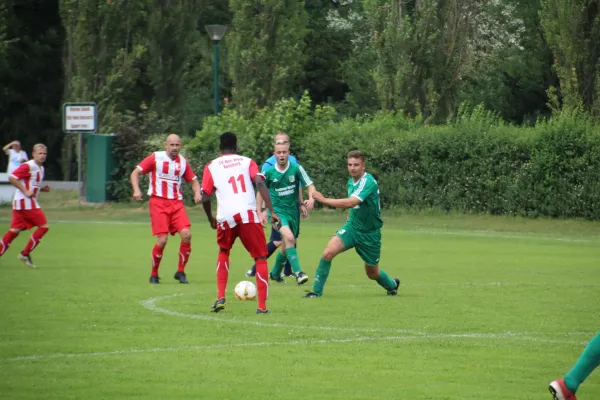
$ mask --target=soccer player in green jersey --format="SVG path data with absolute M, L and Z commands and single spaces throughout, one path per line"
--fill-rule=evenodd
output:
M 279 229 L 283 242 L 272 269 L 269 275 L 271 280 L 282 282 L 281 273 L 285 265 L 289 261 L 298 285 L 308 282 L 308 277 L 301 269 L 295 245 L 299 227 L 299 219 L 298 204 L 300 184 L 308 189 L 308 200 L 305 201 L 305 205 L 308 210 L 312 209 L 314 202 L 312 195 L 315 190 L 314 184 L 304 169 L 300 164 L 289 162 L 290 152 L 289 143 L 275 144 L 274 153 L 277 160 L 276 164 L 265 171 L 265 185 L 269 188 L 274 210 L 281 220 L 281 225 Z M 267 218 L 266 212 L 260 212 L 261 223 Z M 258 192 L 257 197 L 257 204 L 262 204 L 262 200 Z
M 342 199 L 330 199 L 315 191 L 312 195 L 313 199 L 331 207 L 350 209 L 348 221 L 330 240 L 323 253 L 315 275 L 313 286 L 313 291 L 309 291 L 304 297 L 308 298 L 319 297 L 323 295 L 323 289 L 330 271 L 332 259 L 339 254 L 353 247 L 365 264 L 365 270 L 368 277 L 376 282 L 386 290 L 388 295 L 396 295 L 401 281 L 397 278 L 391 279 L 387 273 L 379 268 L 381 244 L 381 234 L 380 229 L 383 225 L 380 209 L 380 200 L 378 183 L 373 176 L 365 171 L 365 155 L 360 151 L 355 150 L 350 152 L 347 157 L 347 167 L 351 177 L 348 181 L 348 198 Z

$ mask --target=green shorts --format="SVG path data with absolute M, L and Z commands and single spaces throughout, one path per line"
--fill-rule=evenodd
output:
M 281 222 L 281 227 L 286 226 L 288 226 L 292 232 L 295 238 L 297 238 L 299 234 L 299 220 L 296 218 L 291 218 L 287 215 L 283 214 L 277 214 L 280 218 Z
M 336 232 L 336 236 L 340 237 L 344 244 L 346 250 L 354 248 L 363 261 L 369 266 L 375 266 L 379 264 L 381 248 L 381 233 L 380 229 L 366 232 L 357 230 L 347 223 Z

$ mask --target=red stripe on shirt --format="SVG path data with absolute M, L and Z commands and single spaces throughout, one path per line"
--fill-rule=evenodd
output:
M 238 213 L 234 215 L 233 218 L 234 221 L 237 225 L 242 224 L 242 218 L 240 213 Z
M 258 222 L 254 220 L 254 212 L 251 210 L 246 211 L 248 212 L 249 223 L 253 223 Z

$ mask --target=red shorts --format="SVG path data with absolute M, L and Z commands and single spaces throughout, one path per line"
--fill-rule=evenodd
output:
M 34 227 L 39 227 L 47 224 L 47 220 L 45 215 L 41 209 L 34 209 L 30 210 L 13 210 L 12 215 L 12 220 L 11 224 L 10 229 L 17 229 L 28 230 Z
M 174 235 L 185 228 L 189 228 L 191 225 L 182 200 L 170 200 L 152 196 L 149 201 L 149 207 L 152 231 L 152 235 L 169 234 Z
M 248 223 L 244 224 L 239 224 L 232 228 L 225 228 L 218 224 L 217 233 L 217 243 L 220 248 L 227 250 L 231 249 L 237 237 L 239 237 L 243 245 L 253 258 L 267 257 L 268 252 L 263 227 L 260 223 Z

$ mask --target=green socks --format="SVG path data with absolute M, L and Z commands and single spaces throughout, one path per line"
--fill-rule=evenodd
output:
M 380 274 L 376 280 L 377 283 L 385 289 L 387 290 L 391 290 L 396 289 L 396 282 L 391 278 L 389 276 L 386 272 L 380 269 Z
M 285 248 L 287 259 L 289 262 L 293 273 L 297 275 L 301 270 L 297 252 L 296 248 L 293 247 L 289 248 Z
M 594 369 L 600 365 L 600 333 L 598 333 L 588 344 L 574 366 L 564 378 L 566 387 L 574 393 L 576 392 L 579 386 L 590 374 Z
M 278 278 L 280 277 L 287 260 L 286 256 L 281 253 L 282 252 L 277 252 L 276 260 L 271 272 L 271 276 Z
M 325 260 L 321 258 L 318 266 L 316 271 L 313 286 L 313 291 L 320 296 L 323 294 L 323 289 L 329 274 L 331 266 L 331 260 Z

